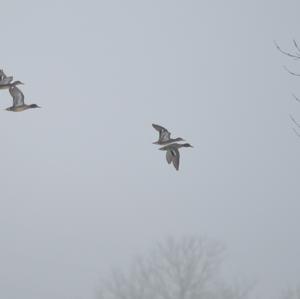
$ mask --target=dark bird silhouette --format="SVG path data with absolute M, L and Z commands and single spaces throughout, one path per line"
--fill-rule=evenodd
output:
M 12 82 L 13 78 L 12 76 L 6 76 L 6 75 L 2 69 L 0 71 L 0 89 L 6 89 L 10 87 L 10 83 Z
M 26 105 L 24 101 L 24 95 L 20 89 L 16 86 L 23 84 L 23 83 L 19 81 L 14 81 L 16 82 L 11 83 L 9 89 L 10 95 L 12 96 L 13 100 L 13 105 L 5 110 L 8 110 L 6 111 L 20 112 L 28 109 L 35 108 L 42 108 L 35 104 Z
M 188 143 L 181 144 L 175 143 L 168 145 L 165 146 L 160 148 L 160 150 L 165 150 L 166 152 L 166 159 L 168 163 L 169 164 L 173 163 L 174 166 L 177 171 L 179 170 L 180 156 L 179 149 L 183 147 L 194 147 Z
M 159 125 L 153 124 L 152 123 L 153 128 L 159 132 L 159 137 L 158 141 L 152 143 L 154 144 L 163 145 L 171 143 L 180 141 L 184 141 L 185 140 L 180 137 L 176 138 L 175 139 L 171 138 L 171 133 L 165 128 Z

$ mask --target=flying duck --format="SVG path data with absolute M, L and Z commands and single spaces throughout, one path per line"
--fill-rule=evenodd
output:
M 173 163 L 174 166 L 177 171 L 179 170 L 179 166 L 180 158 L 179 148 L 184 147 L 194 147 L 188 143 L 186 143 L 182 144 L 175 143 L 159 148 L 161 150 L 165 150 L 166 152 L 166 159 L 168 163 L 169 164 Z
M 176 139 L 171 138 L 171 133 L 165 128 L 161 126 L 156 124 L 152 124 L 153 128 L 159 132 L 159 137 L 158 141 L 154 142 L 153 143 L 153 144 L 164 145 L 171 143 L 180 141 L 184 141 L 184 139 L 180 138 L 174 138 Z
M 9 91 L 13 99 L 13 105 L 5 110 L 8 110 L 6 111 L 20 112 L 28 109 L 35 108 L 40 108 L 38 105 L 34 104 L 27 105 L 24 101 L 24 95 L 20 89 L 15 85 L 18 85 L 23 84 L 23 83 L 19 81 L 14 81 L 16 82 L 11 83 L 9 89 Z

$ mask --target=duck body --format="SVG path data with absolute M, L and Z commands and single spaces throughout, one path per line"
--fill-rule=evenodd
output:
M 171 138 L 170 139 L 163 141 L 157 140 L 159 141 L 153 142 L 153 144 L 162 145 L 167 145 L 171 143 L 182 141 L 184 141 L 184 139 L 180 138 L 174 138 L 176 139 Z
M 171 133 L 165 128 L 161 126 L 156 124 L 152 124 L 153 128 L 159 132 L 159 138 L 156 142 L 152 142 L 154 143 L 152 144 L 165 145 L 176 142 L 180 141 L 184 141 L 185 140 L 180 137 L 176 138 L 175 139 L 171 138 Z
M 29 109 L 36 108 L 41 108 L 38 105 L 34 104 L 28 105 L 24 104 L 24 106 L 20 106 L 18 107 L 12 106 L 5 109 L 8 111 L 17 112 L 21 112 Z
M 19 81 L 14 81 L 16 82 L 11 83 L 9 89 L 10 95 L 12 96 L 13 100 L 13 104 L 12 106 L 7 108 L 6 110 L 8 111 L 17 112 L 21 112 L 29 109 L 36 108 L 40 108 L 38 105 L 34 104 L 27 105 L 24 101 L 24 95 L 22 92 L 16 85 L 23 84 L 23 83 Z
M 174 166 L 177 171 L 179 170 L 180 158 L 180 156 L 179 149 L 183 147 L 194 147 L 188 143 L 181 144 L 175 143 L 171 143 L 173 144 L 170 144 L 160 148 L 158 149 L 161 150 L 166 151 L 166 159 L 168 163 L 169 164 L 173 163 Z

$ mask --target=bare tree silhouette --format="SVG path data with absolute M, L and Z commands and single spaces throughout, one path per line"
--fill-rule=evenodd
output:
M 284 299 L 300 299 L 300 287 L 293 289 L 289 289 L 283 292 L 281 298 Z
M 209 241 L 202 238 L 187 237 L 177 240 L 170 238 L 158 244 L 150 254 L 144 258 L 136 258 L 127 274 L 120 271 L 114 271 L 110 277 L 102 284 L 98 299 L 206 299 L 242 299 L 246 298 L 249 290 L 227 286 L 220 282 L 218 275 L 224 251 L 218 243 Z
M 274 41 L 274 43 L 276 47 L 280 52 L 289 57 L 295 60 L 300 60 L 300 48 L 295 40 L 293 40 L 293 44 L 295 49 L 295 53 L 293 54 L 289 52 L 282 50 L 280 46 L 278 45 L 276 41 Z M 291 74 L 295 76 L 300 76 L 300 74 L 289 70 L 286 66 L 283 67 Z
M 294 53 L 289 52 L 284 50 L 278 45 L 276 41 L 274 41 L 274 43 L 277 49 L 283 54 L 294 60 L 299 61 L 300 61 L 300 47 L 296 41 L 297 40 L 293 40 Z M 300 137 L 300 134 L 297 128 L 300 128 L 300 125 L 298 121 L 291 115 L 290 116 L 290 117 L 294 125 L 293 130 L 298 137 Z M 300 76 L 300 73 L 295 73 L 297 72 L 292 71 L 285 66 L 284 65 L 284 69 L 290 74 L 294 76 Z M 296 101 L 300 102 L 300 100 L 295 94 L 292 95 Z

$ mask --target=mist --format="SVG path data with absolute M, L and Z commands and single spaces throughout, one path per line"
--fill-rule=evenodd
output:
M 300 95 L 300 79 L 287 73 L 282 66 L 300 72 L 299 65 L 278 51 L 272 41 L 277 41 L 284 50 L 293 51 L 292 39 L 299 40 L 299 1 L 226 1 L 121 1 L 15 1 L 1 2 L 2 35 L 0 68 L 25 84 L 22 88 L 26 102 L 39 104 L 43 109 L 14 113 L 5 111 L 12 101 L 8 90 L 0 90 L 1 159 L 0 224 L 0 297 L 12 299 L 23 298 L 37 299 L 96 298 L 102 277 L 108 277 L 112 268 L 127 269 L 136 255 L 145 256 L 157 242 L 169 236 L 204 236 L 226 246 L 222 273 L 226 281 L 256 281 L 251 298 L 277 298 L 283 289 L 300 285 L 300 267 L 298 259 L 300 249 L 299 222 L 299 138 L 293 133 L 289 113 L 300 119 L 300 107 L 291 94 Z M 152 144 L 158 137 L 151 123 L 157 123 L 169 129 L 174 137 L 181 136 L 195 147 L 182 150 L 179 172 L 166 163 L 165 154 Z

